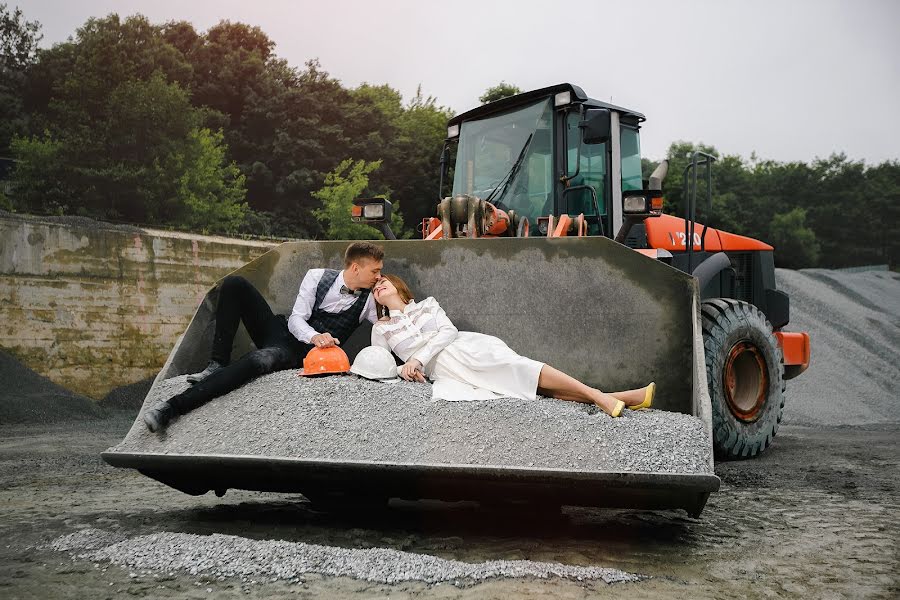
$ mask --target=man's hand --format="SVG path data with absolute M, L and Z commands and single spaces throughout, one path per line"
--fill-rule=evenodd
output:
M 318 348 L 325 348 L 340 345 L 339 339 L 335 338 L 329 333 L 326 332 L 312 336 L 310 340 L 312 345 Z
M 400 374 L 402 378 L 408 381 L 425 382 L 425 379 L 421 362 L 415 359 L 411 359 L 402 366 Z

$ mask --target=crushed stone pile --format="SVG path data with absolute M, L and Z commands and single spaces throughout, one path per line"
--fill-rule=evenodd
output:
M 787 383 L 784 423 L 803 425 L 872 425 L 900 423 L 900 274 L 887 271 L 852 272 L 817 269 L 795 271 L 778 269 L 776 275 L 778 287 L 790 295 L 791 321 L 785 330 L 809 332 L 811 339 L 811 364 L 806 372 Z
M 99 405 L 110 410 L 126 410 L 135 411 L 139 410 L 151 388 L 155 377 L 151 377 L 141 381 L 115 388 L 109 392 L 99 401 Z
M 0 350 L 0 419 L 0 424 L 8 425 L 34 423 L 49 423 L 67 420 L 78 420 L 93 419 L 103 416 L 103 412 L 94 401 L 58 385 L 33 371 L 11 355 Z
M 469 563 L 426 555 L 381 548 L 355 549 L 276 540 L 254 540 L 236 536 L 216 534 L 208 536 L 167 532 L 127 538 L 96 529 L 87 529 L 59 538 L 50 544 L 51 549 L 72 553 L 75 558 L 97 562 L 106 562 L 150 573 L 172 573 L 178 571 L 213 578 L 240 578 L 242 582 L 284 580 L 297 584 L 305 574 L 312 573 L 330 576 L 344 576 L 381 584 L 417 581 L 433 584 L 445 582 L 470 583 L 495 578 L 564 578 L 582 581 L 597 580 L 609 583 L 634 582 L 645 577 L 614 569 L 522 560 L 495 560 L 478 563 Z
M 653 410 L 627 411 L 615 420 L 593 406 L 545 398 L 529 401 L 510 399 L 468 402 L 432 401 L 430 385 L 406 382 L 389 385 L 349 375 L 318 378 L 298 377 L 294 370 L 268 374 L 173 421 L 163 435 L 149 433 L 140 417 L 122 442 L 110 450 L 120 452 L 192 453 L 376 461 L 419 464 L 458 464 L 572 469 L 584 471 L 623 471 L 677 473 L 711 473 L 710 445 L 700 420 L 690 415 Z M 161 382 L 145 403 L 143 411 L 187 388 L 185 375 Z

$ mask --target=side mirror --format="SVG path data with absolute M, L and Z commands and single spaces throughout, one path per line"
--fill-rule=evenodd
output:
M 582 139 L 585 144 L 599 144 L 608 141 L 610 137 L 611 123 L 610 111 L 608 109 L 590 108 L 585 111 L 584 118 L 578 125 L 582 130 Z

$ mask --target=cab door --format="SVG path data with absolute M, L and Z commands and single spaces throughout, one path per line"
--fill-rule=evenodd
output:
M 561 125 L 563 132 L 561 146 L 564 150 L 564 181 L 561 185 L 557 210 L 557 215 L 565 213 L 574 216 L 584 213 L 588 224 L 588 235 L 601 235 L 610 236 L 609 193 L 610 143 L 586 144 L 582 142 L 582 134 L 579 124 L 582 119 L 581 111 L 576 109 L 564 112 Z

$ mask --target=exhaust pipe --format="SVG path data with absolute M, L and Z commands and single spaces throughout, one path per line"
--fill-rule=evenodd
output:
M 663 159 L 650 176 L 648 183 L 648 188 L 651 190 L 661 191 L 662 183 L 667 174 L 668 168 L 668 159 Z

